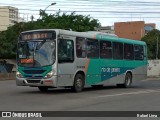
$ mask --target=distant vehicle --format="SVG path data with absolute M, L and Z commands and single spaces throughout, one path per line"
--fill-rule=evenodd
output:
M 46 91 L 50 88 L 59 87 L 71 87 L 74 91 L 78 92 L 82 91 L 85 86 L 94 86 L 98 85 L 100 86 L 113 84 L 124 87 L 130 87 L 133 82 L 145 79 L 147 75 L 147 47 L 145 42 L 134 40 L 119 38 L 115 35 L 110 34 L 106 34 L 98 32 L 78 32 L 59 29 L 43 29 L 39 30 L 26 31 L 21 33 L 18 40 L 17 61 L 16 84 L 19 86 L 25 86 L 38 87 L 40 91 Z

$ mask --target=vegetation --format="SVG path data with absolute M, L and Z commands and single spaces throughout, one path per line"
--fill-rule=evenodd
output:
M 15 24 L 15 25 L 10 27 L 5 31 L 0 32 L 0 58 L 13 58 L 13 60 L 16 56 L 16 46 L 18 37 L 21 32 L 24 31 L 36 29 L 71 29 L 74 31 L 93 31 L 95 27 L 99 27 L 100 25 L 100 24 L 97 19 L 95 19 L 89 16 L 78 15 L 73 12 L 71 14 L 63 13 L 59 11 L 55 14 L 51 14 L 49 15 L 44 12 L 46 11 L 40 10 L 40 17 L 42 19 L 39 19 L 35 21 L 24 22 Z
M 146 42 L 148 47 L 148 58 L 151 59 L 156 59 L 157 49 L 157 39 L 158 41 L 158 56 L 157 56 L 160 60 L 160 31 L 156 29 L 153 30 L 147 33 L 148 34 L 144 36 L 141 40 Z

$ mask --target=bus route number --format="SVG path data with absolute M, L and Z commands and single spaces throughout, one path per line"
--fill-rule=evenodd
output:
M 102 69 L 102 73 L 103 71 L 104 73 L 107 72 L 111 72 L 111 68 L 108 67 L 108 68 L 103 67 Z
M 105 68 L 107 67 L 102 67 L 102 69 L 101 69 L 103 73 L 107 73 L 105 72 L 110 73 L 119 73 L 120 72 L 120 68 L 111 68 L 109 67 Z

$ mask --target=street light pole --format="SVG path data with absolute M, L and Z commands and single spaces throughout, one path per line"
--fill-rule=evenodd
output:
M 52 3 L 44 9 L 44 13 L 45 12 L 47 8 L 56 4 L 57 3 Z
M 52 3 L 46 7 L 43 11 L 45 12 L 47 8 L 56 4 L 57 3 Z M 42 15 L 40 15 L 39 20 L 41 16 Z

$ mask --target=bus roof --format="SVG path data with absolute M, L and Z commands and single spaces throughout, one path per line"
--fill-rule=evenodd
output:
M 104 36 L 100 35 L 96 35 L 98 36 L 96 38 L 100 40 L 108 40 L 116 42 L 121 42 L 125 43 L 134 44 L 146 45 L 147 44 L 143 41 L 130 39 L 125 38 L 121 38 L 117 37 L 119 38 L 115 37 L 106 36 L 102 35 Z
M 52 30 L 57 32 L 57 33 L 66 35 L 71 36 L 75 36 L 88 38 L 102 40 L 108 40 L 116 42 L 120 42 L 134 44 L 138 44 L 145 45 L 147 44 L 143 41 L 137 40 L 128 39 L 124 38 L 119 38 L 117 35 L 113 34 L 105 33 L 97 31 L 93 31 L 81 32 L 72 31 L 61 29 L 37 29 L 35 30 L 25 31 L 21 33 L 31 32 L 42 31 L 52 31 Z

